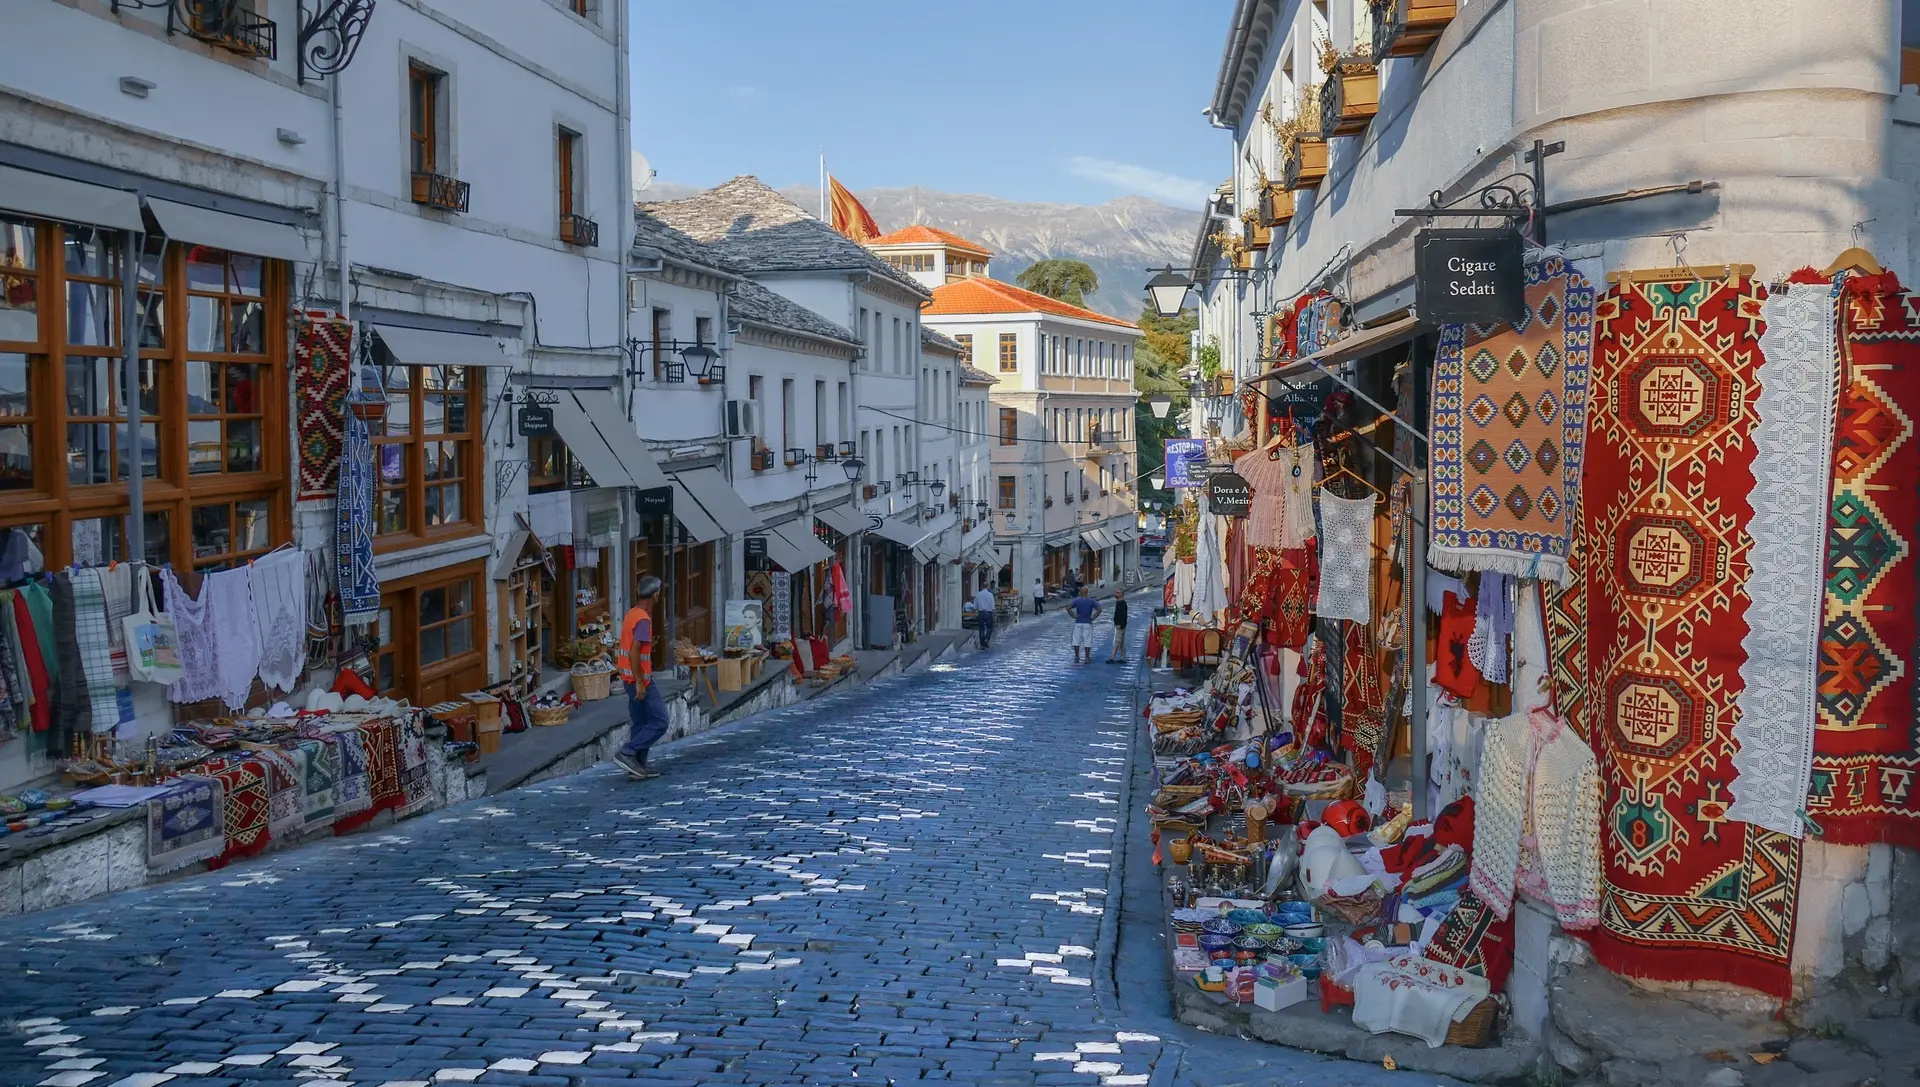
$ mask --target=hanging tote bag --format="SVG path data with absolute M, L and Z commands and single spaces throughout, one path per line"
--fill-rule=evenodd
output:
M 158 612 L 153 594 L 151 578 L 144 567 L 136 567 L 136 577 L 140 590 L 136 612 L 122 620 L 130 677 L 137 681 L 171 684 L 184 676 L 175 624 L 171 618 Z

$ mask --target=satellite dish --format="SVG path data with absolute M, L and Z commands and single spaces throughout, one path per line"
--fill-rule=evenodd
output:
M 651 167 L 647 158 L 639 150 L 631 151 L 632 166 L 632 188 L 634 193 L 638 194 L 647 190 L 651 185 L 657 175 L 656 171 Z

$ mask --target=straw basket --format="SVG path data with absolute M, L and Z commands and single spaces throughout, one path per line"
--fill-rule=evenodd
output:
M 612 671 L 587 672 L 576 669 L 570 674 L 574 692 L 583 702 L 605 700 L 610 694 Z
M 534 707 L 529 710 L 529 718 L 532 725 L 542 727 L 549 727 L 562 725 L 566 723 L 570 715 L 569 707 L 561 705 L 552 707 Z
M 1498 1003 L 1492 996 L 1482 999 L 1463 1020 L 1450 1024 L 1446 1038 L 1446 1045 L 1474 1048 L 1486 1046 L 1492 1042 L 1497 1024 Z
M 1207 794 L 1209 790 L 1206 786 L 1196 785 L 1170 785 L 1161 787 L 1154 800 L 1155 806 L 1171 809 L 1187 804 Z

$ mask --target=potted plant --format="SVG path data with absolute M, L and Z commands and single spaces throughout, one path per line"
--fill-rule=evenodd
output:
M 1378 70 L 1373 62 L 1371 40 L 1356 44 L 1354 52 L 1343 56 L 1334 49 L 1331 40 L 1322 37 L 1318 62 L 1326 78 L 1321 89 L 1321 133 L 1324 138 L 1361 135 L 1379 110 Z
M 1373 26 L 1373 56 L 1378 57 L 1395 57 L 1417 56 L 1425 52 L 1440 36 L 1456 15 L 1458 6 L 1456 0 L 1370 0 Z
M 1290 126 L 1288 142 L 1282 145 L 1286 165 L 1284 183 L 1289 190 L 1317 187 L 1325 177 L 1330 167 L 1328 144 L 1321 134 L 1321 100 L 1319 86 L 1303 87 L 1298 113 L 1285 124 Z

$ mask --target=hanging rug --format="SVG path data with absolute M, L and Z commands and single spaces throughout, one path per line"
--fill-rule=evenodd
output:
M 193 777 L 180 781 L 166 793 L 147 801 L 147 863 L 149 874 L 165 874 L 193 864 L 213 860 L 225 850 L 223 799 L 221 784 L 213 778 Z
M 1754 417 L 1765 291 L 1742 276 L 1730 279 L 1635 282 L 1626 277 L 1596 305 L 1593 397 L 1582 519 L 1588 545 L 1586 649 L 1591 686 L 1592 745 L 1601 777 L 1603 876 L 1600 926 L 1586 934 L 1598 962 L 1619 974 L 1658 980 L 1722 981 L 1786 998 L 1801 848 L 1791 836 L 1730 820 L 1734 716 L 1747 626 Z
M 1920 296 L 1909 294 L 1892 274 L 1846 279 L 1838 308 L 1840 379 L 1832 454 L 1817 692 L 1818 716 L 1807 808 L 1827 842 L 1852 845 L 1887 842 L 1920 849 L 1920 791 L 1913 786 L 1920 769 L 1920 725 L 1914 681 L 1916 573 L 1914 547 L 1920 536 L 1920 501 L 1913 490 L 1920 466 L 1912 413 L 1920 395 Z
M 343 425 L 351 365 L 352 323 L 337 318 L 305 316 L 299 319 L 294 348 L 294 390 L 297 398 L 298 500 L 333 498 L 337 487 L 343 436 Z
M 1557 254 L 1527 264 L 1524 308 L 1517 323 L 1444 326 L 1434 365 L 1431 445 L 1433 482 L 1430 565 L 1449 571 L 1490 571 L 1560 582 L 1574 526 L 1585 443 L 1594 297 L 1593 288 Z

